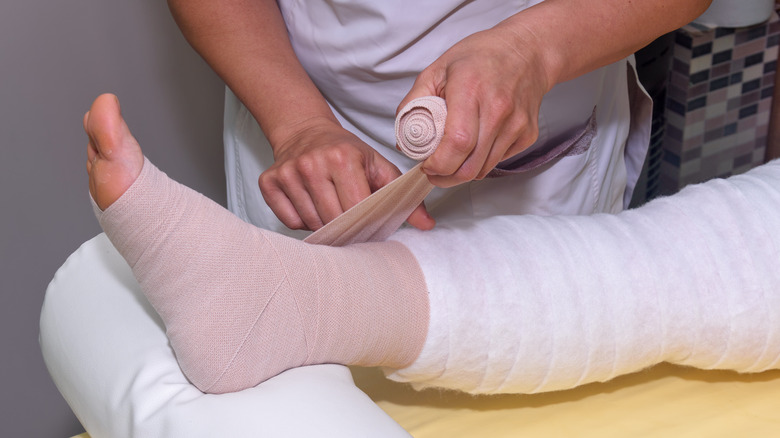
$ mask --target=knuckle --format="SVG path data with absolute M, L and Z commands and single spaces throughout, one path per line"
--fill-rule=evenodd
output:
M 262 173 L 261 173 L 259 177 L 258 178 L 258 184 L 261 190 L 264 190 L 268 188 L 272 185 L 272 179 L 271 172 L 267 171 Z
M 278 167 L 275 173 L 274 178 L 275 182 L 281 185 L 285 186 L 289 185 L 298 179 L 298 174 L 297 170 L 294 166 L 288 165 L 284 165 Z
M 298 158 L 295 163 L 295 173 L 308 180 L 314 177 L 319 167 L 320 158 L 310 155 L 306 155 Z
M 339 143 L 332 147 L 327 157 L 328 163 L 339 168 L 344 168 L 352 165 L 357 158 L 357 152 L 351 144 L 345 143 Z
M 278 167 L 272 167 L 267 170 L 259 175 L 258 180 L 258 184 L 262 192 L 269 191 L 279 187 L 283 184 L 281 175 L 283 174 Z
M 490 99 L 489 107 L 492 113 L 497 115 L 503 117 L 507 116 L 513 113 L 515 109 L 515 102 L 512 96 L 506 93 L 498 93 Z
M 536 142 L 537 138 L 538 140 L 539 132 L 537 125 L 526 125 L 518 137 L 518 142 L 525 146 L 529 146 Z
M 462 128 L 456 128 L 450 131 L 449 139 L 449 143 L 452 149 L 461 153 L 470 153 L 473 149 L 476 143 L 472 133 Z
M 400 171 L 392 167 L 375 167 L 372 172 L 370 176 L 370 181 L 372 190 L 377 190 L 382 187 L 388 184 L 399 176 L 400 176 Z
M 517 116 L 512 118 L 512 123 L 508 127 L 510 133 L 515 140 L 514 144 L 522 146 L 530 146 L 538 139 L 539 133 L 539 127 L 535 120 L 532 120 L 526 113 L 522 113 Z
M 516 111 L 508 121 L 515 130 L 520 131 L 525 129 L 529 126 L 535 124 L 535 121 L 532 121 L 531 116 L 525 111 L 519 110 L 521 111 Z

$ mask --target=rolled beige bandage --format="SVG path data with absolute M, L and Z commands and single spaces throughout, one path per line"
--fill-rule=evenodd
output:
M 415 99 L 409 103 L 400 111 L 395 123 L 395 132 L 397 144 L 403 153 L 413 159 L 421 161 L 429 157 L 435 150 L 442 138 L 447 113 L 446 104 L 443 98 L 435 96 L 428 96 Z
M 418 164 L 407 172 L 339 216 L 303 240 L 308 243 L 335 246 L 341 246 L 354 243 L 384 241 L 397 230 L 434 187 L 428 180 L 427 176 L 421 169 L 422 164 Z M 446 116 L 446 105 L 443 99 L 433 96 L 428 96 L 413 100 L 400 111 L 396 119 L 395 126 L 397 144 L 403 153 L 416 160 L 423 160 L 433 153 L 441 140 Z

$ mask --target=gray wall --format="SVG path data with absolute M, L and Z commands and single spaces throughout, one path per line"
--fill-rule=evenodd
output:
M 224 175 L 222 167 L 221 133 L 223 85 L 180 35 L 163 0 L 106 1 L 102 0 L 74 0 L 65 2 L 37 0 L 0 0 L 0 209 L 0 419 L 1 436 L 68 438 L 83 431 L 46 373 L 37 342 L 39 313 L 46 287 L 58 267 L 81 243 L 100 232 L 88 201 L 85 168 L 86 139 L 81 127 L 82 116 L 98 93 L 114 91 L 120 98 L 126 118 L 148 157 L 175 178 L 224 204 Z

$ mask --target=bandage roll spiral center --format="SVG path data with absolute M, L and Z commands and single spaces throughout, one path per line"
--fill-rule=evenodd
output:
M 407 104 L 399 113 L 395 124 L 396 142 L 403 153 L 413 159 L 421 161 L 432 155 L 442 138 L 447 113 L 444 99 L 434 96 L 428 96 L 415 99 Z

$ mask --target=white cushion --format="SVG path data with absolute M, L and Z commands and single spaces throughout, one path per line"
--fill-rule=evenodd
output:
M 275 377 L 254 388 L 231 394 L 205 395 L 189 383 L 180 371 L 159 319 L 141 293 L 129 268 L 104 235 L 99 235 L 79 248 L 57 272 L 47 291 L 41 317 L 41 345 L 45 361 L 54 381 L 80 421 L 92 438 L 153 437 L 314 437 L 396 437 L 409 435 L 354 385 L 349 369 L 339 365 L 319 365 L 290 370 Z

